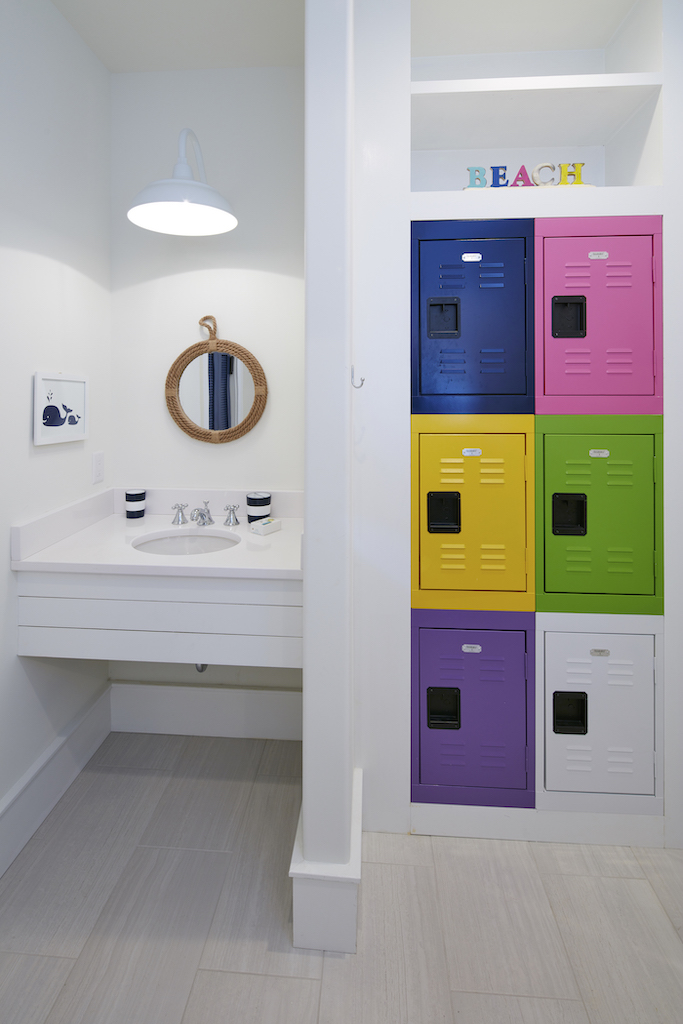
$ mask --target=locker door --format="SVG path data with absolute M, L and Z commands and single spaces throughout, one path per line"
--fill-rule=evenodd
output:
M 545 238 L 544 250 L 544 393 L 548 395 L 653 395 L 655 390 L 654 361 L 653 239 L 646 235 L 560 238 Z M 553 307 L 553 298 L 585 299 L 585 307 L 578 301 Z
M 442 240 L 421 240 L 420 248 L 420 394 L 427 395 L 526 394 L 525 240 L 521 238 L 506 239 Z
M 546 759 L 546 789 L 556 791 L 654 795 L 654 636 L 647 635 L 546 633 L 545 643 Z M 563 694 L 578 694 L 574 706 Z
M 517 789 L 526 789 L 526 709 L 525 632 L 509 631 L 455 629 L 420 629 L 420 780 L 422 784 Z M 450 700 L 444 691 L 460 691 Z
M 420 436 L 420 588 L 425 589 L 509 591 L 526 591 L 525 456 L 525 436 L 516 434 L 436 434 Z
M 544 452 L 545 470 L 544 498 L 545 592 L 565 593 L 654 595 L 654 438 L 650 435 L 546 435 Z

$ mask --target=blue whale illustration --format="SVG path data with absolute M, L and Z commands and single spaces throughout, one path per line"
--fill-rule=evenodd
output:
M 62 405 L 65 414 L 62 418 L 60 411 L 56 405 L 47 405 L 43 411 L 43 426 L 57 427 L 62 425 L 67 422 L 67 415 L 69 425 L 76 425 L 80 419 L 80 415 L 71 415 L 72 409 L 63 404 Z
M 61 417 L 58 407 L 54 405 L 47 405 L 43 411 L 43 426 L 55 427 L 63 425 L 66 422 L 67 416 Z

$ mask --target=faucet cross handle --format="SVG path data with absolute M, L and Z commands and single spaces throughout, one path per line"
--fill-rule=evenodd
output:
M 203 502 L 205 510 L 206 520 L 206 525 L 213 525 L 215 522 L 213 518 L 209 509 L 209 501 L 207 500 Z
M 228 515 L 224 523 L 225 526 L 235 526 L 239 525 L 239 521 L 236 516 L 236 510 L 240 507 L 238 503 L 233 505 L 227 505 L 224 507 L 224 511 L 228 511 Z
M 184 514 L 184 510 L 187 506 L 187 503 L 183 504 L 178 503 L 172 506 L 172 509 L 177 510 L 171 525 L 178 525 L 180 526 L 185 525 L 189 522 Z

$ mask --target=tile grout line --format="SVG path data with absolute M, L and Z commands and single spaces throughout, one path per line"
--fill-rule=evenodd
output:
M 653 893 L 653 894 L 673 928 L 680 941 L 683 942 L 683 936 L 674 923 L 668 911 L 651 882 L 650 879 L 640 861 L 634 848 L 629 847 L 644 872 L 645 879 Z M 667 848 L 654 848 L 664 850 Z
M 198 966 L 195 972 L 195 979 L 205 954 L 208 941 L 211 935 L 219 905 L 228 880 L 227 876 L 229 868 L 226 872 L 226 877 L 218 893 L 213 912 L 206 932 L 206 936 L 197 962 Z M 249 791 L 240 820 L 240 835 L 244 830 L 244 825 L 249 809 L 252 798 L 256 777 L 254 773 Z M 264 742 L 264 751 L 265 749 L 265 741 Z
M 454 1024 L 455 1020 L 448 967 L 448 952 L 445 939 L 445 931 L 443 917 L 443 900 L 438 900 L 438 883 L 436 863 L 434 852 L 433 836 L 429 836 L 429 847 L 431 857 L 437 907 L 437 913 L 441 943 L 446 971 L 446 982 L 448 994 L 448 1001 L 451 1019 Z
M 539 869 L 532 852 L 529 849 L 529 854 L 542 886 L 552 917 L 554 921 L 564 950 L 568 965 L 570 969 L 583 1007 L 588 1021 L 593 1024 L 593 1020 L 583 997 L 583 993 L 571 959 L 568 952 L 564 934 L 561 928 L 543 880 L 543 876 Z M 527 846 L 531 845 L 527 841 Z

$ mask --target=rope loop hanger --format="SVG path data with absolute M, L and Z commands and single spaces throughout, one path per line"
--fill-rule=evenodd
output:
M 176 424 L 187 434 L 195 439 L 217 444 L 239 439 L 251 430 L 261 417 L 265 408 L 268 393 L 265 374 L 260 363 L 248 350 L 237 344 L 217 337 L 218 330 L 215 316 L 208 315 L 199 319 L 199 325 L 207 330 L 209 334 L 208 340 L 201 341 L 187 348 L 173 363 L 167 376 L 165 390 L 167 407 Z M 196 358 L 208 352 L 221 352 L 239 358 L 251 375 L 254 383 L 254 401 L 246 417 L 239 424 L 224 430 L 211 430 L 201 427 L 189 418 L 182 407 L 179 396 L 180 379 L 187 366 Z

